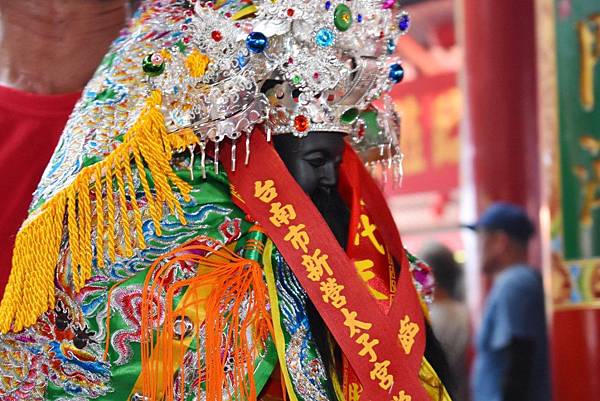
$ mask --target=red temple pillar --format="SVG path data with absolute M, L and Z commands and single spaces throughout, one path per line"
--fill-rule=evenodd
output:
M 467 161 L 473 171 L 477 209 L 484 209 L 491 201 L 504 200 L 523 205 L 536 217 L 539 206 L 539 192 L 536 89 L 536 50 L 533 0 L 511 0 L 497 1 L 463 0 L 463 41 L 465 56 L 465 71 L 463 79 L 468 115 L 466 139 L 472 148 L 471 159 Z
M 462 203 L 462 220 L 471 221 L 493 201 L 509 201 L 524 206 L 534 220 L 538 221 L 539 203 L 539 184 L 536 87 L 536 49 L 534 15 L 534 0 L 509 0 L 499 1 L 461 0 L 457 22 L 459 29 L 459 40 L 464 50 L 464 68 L 461 79 L 465 102 L 465 117 L 462 128 L 461 186 L 463 190 Z M 476 324 L 484 302 L 485 288 L 476 258 L 471 257 L 476 253 L 474 238 L 465 238 L 466 249 L 471 260 L 467 262 L 467 292 L 471 295 L 469 302 Z M 532 248 L 532 263 L 540 265 L 539 241 L 534 241 Z

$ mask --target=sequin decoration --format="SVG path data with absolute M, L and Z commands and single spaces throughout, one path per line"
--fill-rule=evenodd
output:
M 289 267 L 279 252 L 275 251 L 273 255 L 273 265 L 276 270 L 276 284 L 282 318 L 282 327 L 290 338 L 286 345 L 285 357 L 294 386 L 294 390 L 306 400 L 325 401 L 329 400 L 325 387 L 326 378 L 324 365 L 317 349 L 309 327 L 309 321 L 306 312 L 306 302 L 307 296 Z

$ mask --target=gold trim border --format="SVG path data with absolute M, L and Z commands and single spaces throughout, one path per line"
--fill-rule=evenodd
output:
M 537 63 L 538 136 L 540 168 L 540 209 L 539 213 L 542 269 L 546 298 L 547 309 L 550 326 L 552 322 L 552 313 L 555 308 L 552 298 L 552 250 L 551 245 L 553 224 L 561 219 L 560 164 L 559 152 L 558 85 L 557 79 L 556 31 L 555 0 L 535 0 Z

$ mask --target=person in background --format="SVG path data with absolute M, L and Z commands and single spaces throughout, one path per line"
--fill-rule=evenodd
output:
M 37 184 L 52 154 L 67 120 L 84 86 L 92 75 L 111 42 L 123 27 L 129 12 L 129 2 L 122 0 L 20 0 L 16 1 L 0 1 L 0 128 L 0 217 L 0 297 L 3 292 L 10 272 L 13 244 L 20 225 L 27 216 L 28 207 Z
M 447 358 L 456 387 L 455 401 L 463 401 L 467 399 L 468 389 L 468 379 L 466 358 L 469 341 L 469 320 L 468 309 L 457 294 L 462 272 L 460 267 L 455 260 L 451 250 L 441 243 L 431 242 L 424 247 L 420 254 L 421 259 L 429 265 L 432 269 L 436 284 L 434 295 L 434 300 L 430 308 L 430 319 L 434 333 L 440 342 Z
M 523 209 L 512 204 L 500 202 L 491 205 L 480 217 L 476 223 L 466 227 L 477 231 L 480 245 L 483 271 L 492 278 L 493 284 L 487 301 L 481 326 L 476 343 L 476 354 L 472 379 L 473 401 L 549 401 L 551 397 L 549 373 L 548 348 L 542 279 L 538 271 L 527 264 L 528 244 L 535 232 L 533 224 Z

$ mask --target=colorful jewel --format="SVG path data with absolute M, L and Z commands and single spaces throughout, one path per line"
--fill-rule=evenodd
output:
M 410 18 L 408 14 L 409 13 L 403 12 L 400 16 L 398 25 L 400 30 L 403 34 L 407 32 L 410 26 Z
M 344 32 L 348 30 L 352 24 L 353 19 L 352 18 L 352 13 L 349 7 L 344 4 L 339 4 L 336 8 L 334 12 L 334 24 L 338 30 Z
M 404 77 L 404 70 L 402 66 L 398 63 L 395 63 L 390 66 L 389 74 L 388 76 L 391 81 L 395 83 L 398 83 L 402 81 Z
M 143 60 L 142 63 L 142 68 L 144 72 L 148 75 L 153 77 L 159 75 L 163 73 L 165 68 L 164 64 L 164 60 L 162 56 L 158 53 L 148 54 Z
M 248 59 L 245 56 L 240 54 L 237 58 L 238 63 L 241 69 L 242 68 L 248 63 Z
M 246 39 L 246 45 L 249 51 L 257 54 L 261 53 L 265 50 L 268 45 L 268 39 L 263 33 L 259 32 L 251 32 Z
M 343 113 L 340 119 L 342 123 L 347 124 L 352 124 L 357 118 L 359 114 L 359 110 L 356 108 L 352 108 L 350 109 L 349 109 Z
M 307 117 L 303 115 L 299 115 L 294 118 L 294 128 L 299 132 L 304 132 L 308 129 L 309 125 L 309 122 Z
M 328 10 L 331 8 L 331 3 L 330 1 L 326 1 L 325 4 L 325 9 Z
M 334 33 L 329 29 L 325 28 L 321 28 L 317 33 L 315 40 L 317 45 L 321 47 L 329 47 L 333 45 L 335 37 Z
M 214 41 L 218 42 L 222 40 L 222 35 L 220 31 L 219 31 L 216 30 L 211 32 L 211 36 Z
M 301 76 L 298 75 L 294 75 L 292 78 L 292 83 L 297 86 L 301 84 L 302 83 L 302 79 Z
M 290 17 L 292 17 L 295 13 L 294 9 L 289 8 L 288 10 L 287 8 L 287 15 Z
M 362 122 L 359 126 L 357 133 L 357 136 L 359 140 L 362 140 L 364 138 L 366 131 L 364 122 L 363 124 Z
M 382 5 L 382 8 L 385 9 L 389 9 L 393 7 L 395 3 L 395 0 L 385 0 Z
M 396 45 L 393 39 L 388 39 L 387 44 L 387 53 L 388 55 L 392 55 L 395 51 L 396 49 Z

